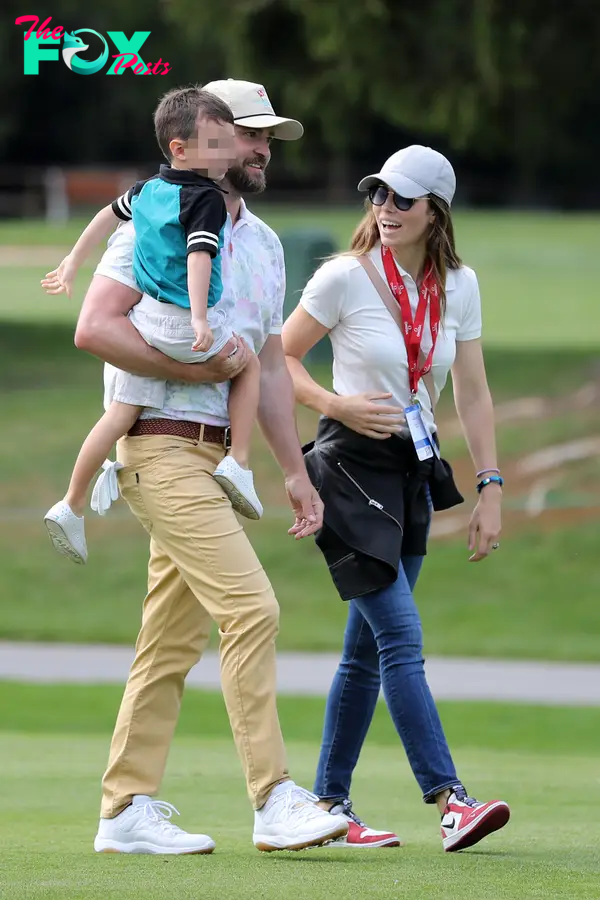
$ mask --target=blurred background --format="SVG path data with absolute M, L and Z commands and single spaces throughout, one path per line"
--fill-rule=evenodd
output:
M 277 112 L 303 121 L 306 135 L 297 144 L 274 143 L 266 193 L 250 204 L 283 238 L 288 272 L 287 315 L 320 258 L 345 246 L 362 210 L 355 183 L 403 145 L 425 142 L 450 156 L 458 176 L 455 218 L 459 254 L 478 273 L 483 300 L 485 354 L 497 411 L 500 462 L 506 479 L 505 523 L 501 551 L 481 566 L 467 566 L 466 527 L 475 498 L 474 478 L 448 390 L 440 407 L 441 437 L 467 503 L 435 520 L 428 559 L 417 591 L 428 655 L 587 663 L 599 662 L 600 606 L 600 317 L 598 309 L 600 274 L 600 103 L 600 12 L 589 0 L 506 3 L 489 0 L 367 0 L 353 4 L 343 0 L 138 0 L 105 0 L 88 8 L 73 0 L 59 0 L 34 9 L 41 22 L 51 15 L 51 27 L 149 33 L 141 52 L 143 59 L 170 63 L 167 75 L 76 76 L 61 61 L 40 61 L 38 75 L 25 75 L 20 3 L 4 1 L 0 23 L 0 68 L 4 90 L 0 126 L 0 330 L 3 439 L 0 444 L 0 640 L 133 645 L 146 581 L 147 538 L 121 501 L 104 520 L 88 516 L 89 563 L 81 569 L 53 553 L 42 523 L 43 512 L 63 494 L 80 441 L 101 412 L 101 362 L 73 349 L 74 324 L 94 266 L 81 272 L 74 298 L 45 296 L 39 279 L 60 262 L 91 215 L 136 179 L 153 173 L 161 161 L 151 125 L 157 97 L 174 86 L 232 76 L 263 83 Z M 267 513 L 249 534 L 276 588 L 282 609 L 281 650 L 338 652 L 346 613 L 314 544 L 291 542 L 286 533 L 290 519 L 278 470 L 257 436 L 254 465 Z M 506 713 L 503 741 L 518 749 L 526 718 L 532 730 L 527 750 L 552 747 L 559 734 L 590 734 L 597 724 L 589 711 L 575 722 L 564 709 L 555 719 Z M 27 729 L 48 704 L 66 709 L 74 695 L 24 697 L 0 688 L 5 720 Z M 328 384 L 329 349 L 326 343 L 310 357 L 314 373 Z M 315 416 L 298 410 L 302 439 L 314 435 Z M 108 734 L 119 691 L 105 701 L 102 726 Z M 319 711 L 310 738 L 318 743 Z M 516 765 L 515 786 L 526 778 Z
M 123 4 L 106 0 L 99 11 L 61 0 L 35 13 L 51 27 L 149 33 L 142 48 L 143 59 L 170 63 L 167 75 L 77 76 L 60 61 L 40 61 L 38 75 L 23 75 L 23 42 L 15 16 L 3 15 L 0 34 L 5 91 L 0 130 L 0 302 L 5 431 L 2 444 L 1 547 L 6 602 L 0 612 L 0 637 L 130 642 L 137 631 L 147 539 L 122 504 L 103 522 L 89 516 L 91 562 L 81 570 L 52 555 L 39 515 L 62 493 L 80 440 L 101 411 L 101 364 L 72 347 L 73 326 L 93 268 L 82 271 L 74 298 L 45 296 L 39 277 L 59 263 L 90 215 L 139 177 L 154 173 L 160 161 L 151 123 L 157 97 L 172 86 L 234 76 L 264 83 L 277 112 L 303 120 L 307 130 L 301 142 L 275 142 L 266 193 L 252 200 L 252 208 L 276 229 L 284 242 L 288 272 L 287 315 L 321 256 L 345 247 L 362 208 L 355 184 L 363 174 L 377 170 L 388 155 L 408 143 L 427 142 L 449 155 L 457 171 L 456 225 L 459 254 L 478 272 L 483 298 L 487 364 L 497 406 L 501 463 L 506 476 L 506 529 L 501 556 L 482 567 L 465 566 L 465 526 L 474 497 L 472 472 L 447 390 L 441 410 L 443 440 L 468 500 L 464 507 L 438 519 L 420 593 L 429 652 L 595 660 L 600 621 L 598 588 L 600 321 L 596 306 L 600 268 L 600 184 L 595 163 L 600 154 L 598 12 L 584 0 L 546 6 L 542 19 L 535 2 L 511 9 L 488 0 L 428 0 L 418 6 L 373 0 L 349 9 L 347 3 L 231 0 L 223 17 L 218 3 L 183 0 Z M 270 513 L 251 535 L 274 581 L 284 612 L 281 646 L 306 649 L 337 649 L 345 609 L 336 599 L 316 549 L 286 539 L 287 511 L 279 475 L 261 439 L 257 441 L 257 469 Z M 321 378 L 328 379 L 329 346 L 325 341 L 311 359 Z M 299 410 L 302 438 L 312 437 L 315 418 Z

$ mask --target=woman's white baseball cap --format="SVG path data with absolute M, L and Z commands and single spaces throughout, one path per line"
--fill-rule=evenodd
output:
M 230 106 L 232 111 L 235 124 L 250 128 L 268 128 L 273 130 L 274 137 L 283 140 L 296 140 L 302 137 L 304 129 L 300 122 L 292 119 L 276 116 L 265 89 L 261 84 L 231 79 L 213 81 L 203 86 L 203 90 L 214 94 Z
M 384 183 L 400 195 L 407 198 L 415 198 L 430 194 L 440 198 L 450 206 L 456 189 L 456 177 L 450 162 L 439 152 L 429 147 L 418 145 L 412 145 L 395 153 L 386 160 L 380 172 L 363 178 L 358 185 L 358 191 L 367 191 L 374 185 Z

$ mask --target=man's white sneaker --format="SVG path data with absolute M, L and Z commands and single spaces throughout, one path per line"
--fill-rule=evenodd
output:
M 213 477 L 223 488 L 231 502 L 233 509 L 242 515 L 250 519 L 260 519 L 263 514 L 263 508 L 254 488 L 252 471 L 241 467 L 230 454 L 222 460 L 213 473 Z
M 60 553 L 78 564 L 85 564 L 88 556 L 84 526 L 84 517 L 77 517 L 65 500 L 60 500 L 45 514 L 44 521 L 54 548 Z
M 169 821 L 173 812 L 179 815 L 178 810 L 170 804 L 144 795 L 133 796 L 132 804 L 112 819 L 100 819 L 98 832 L 94 842 L 95 852 L 114 853 L 183 855 L 212 853 L 215 848 L 215 842 L 205 834 L 189 834 Z
M 258 850 L 268 852 L 278 850 L 299 850 L 320 846 L 345 835 L 348 830 L 348 821 L 344 816 L 332 814 L 316 806 L 309 793 L 289 780 L 276 787 L 263 807 L 255 813 L 253 841 Z

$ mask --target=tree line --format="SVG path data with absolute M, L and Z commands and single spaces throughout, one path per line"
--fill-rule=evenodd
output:
M 512 0 L 300 0 L 147 0 L 122 4 L 121 0 L 103 0 L 102 9 L 84 9 L 78 0 L 55 0 L 46 16 L 69 31 L 85 27 L 100 31 L 150 31 L 145 47 L 149 57 L 170 62 L 168 75 L 144 77 L 133 74 L 78 76 L 60 62 L 40 62 L 40 75 L 23 75 L 23 34 L 13 21 L 24 9 L 14 0 L 7 0 L 0 26 L 0 68 L 5 89 L 0 127 L 0 159 L 5 164 L 150 163 L 157 158 L 150 115 L 158 95 L 174 85 L 229 76 L 264 82 L 275 107 L 304 121 L 306 138 L 282 151 L 277 175 L 282 185 L 342 184 L 353 171 L 379 164 L 388 152 L 410 141 L 429 142 L 452 155 L 469 174 L 484 201 L 508 203 L 548 195 L 564 205 L 600 202 L 600 189 L 594 178 L 600 147 L 598 86 L 600 82 L 600 5 L 590 0 Z

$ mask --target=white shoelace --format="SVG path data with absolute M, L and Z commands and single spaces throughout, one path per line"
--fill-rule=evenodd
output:
M 283 806 L 283 814 L 287 816 L 294 816 L 306 821 L 318 815 L 322 815 L 324 811 L 315 806 L 315 802 L 318 798 L 303 788 L 295 785 L 287 790 L 279 793 L 275 795 L 272 800 L 272 806 L 276 805 Z
M 295 791 L 304 796 L 306 800 L 314 804 L 318 803 L 319 799 L 318 795 L 317 795 L 298 785 L 296 785 L 294 789 Z
M 171 804 L 165 801 L 155 800 L 146 803 L 143 807 L 143 815 L 164 831 L 168 831 L 180 833 L 183 830 L 170 821 L 172 817 L 173 813 L 180 815 L 179 811 Z

